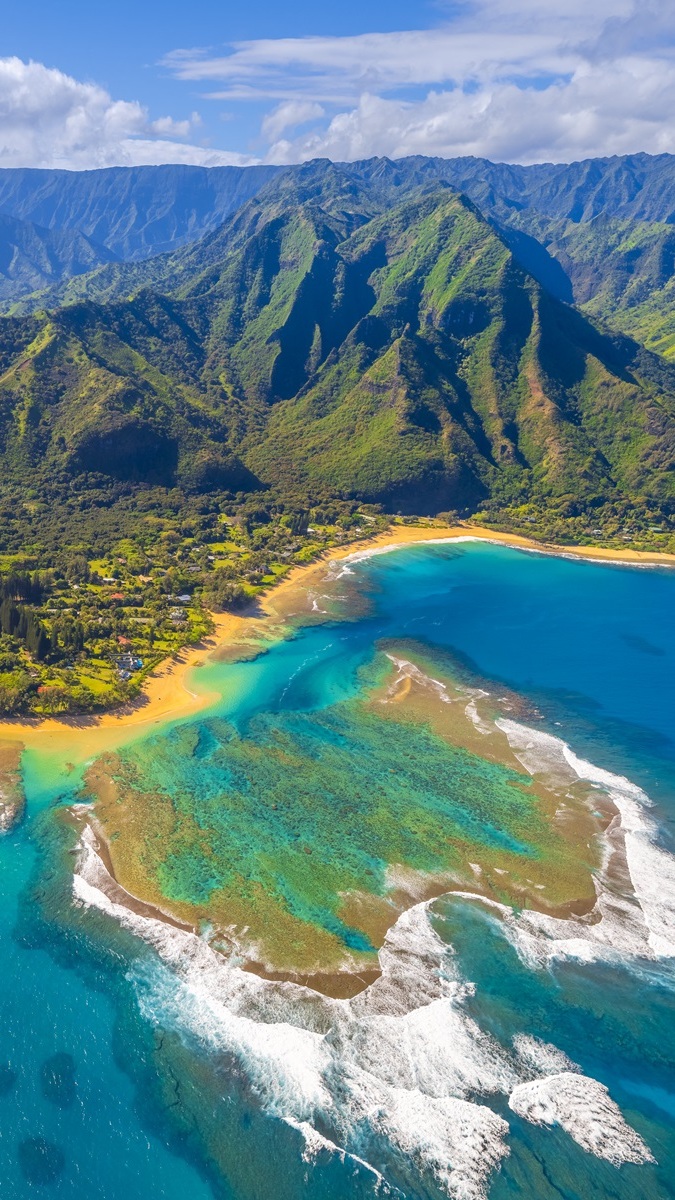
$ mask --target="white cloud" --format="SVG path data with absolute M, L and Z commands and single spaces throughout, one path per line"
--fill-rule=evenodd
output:
M 602 72 L 581 67 L 568 82 L 557 82 L 539 91 L 505 83 L 468 94 L 460 90 L 431 92 L 421 102 L 408 103 L 365 94 L 353 108 L 337 113 L 324 130 L 290 140 L 279 139 L 268 148 L 269 162 L 290 163 L 320 156 L 345 161 L 380 155 L 396 158 L 414 154 L 446 156 L 475 155 L 501 161 L 533 162 L 578 160 L 582 158 L 645 151 L 653 153 L 675 152 L 675 75 L 670 68 L 656 70 L 653 63 L 638 59 L 609 64 Z
M 315 102 L 294 100 L 281 103 L 271 112 L 264 117 L 262 124 L 262 133 L 264 138 L 271 142 L 275 141 L 289 128 L 297 128 L 309 122 L 320 118 L 325 115 L 325 110 L 321 105 Z
M 106 90 L 95 84 L 81 82 L 56 69 L 34 62 L 26 63 L 17 58 L 0 58 L 0 166 L 87 168 L 115 165 L 178 162 L 218 165 L 250 161 L 246 156 L 186 144 L 168 139 L 189 137 L 200 120 L 194 115 L 187 120 L 176 121 L 167 116 L 151 122 L 146 110 L 139 103 L 113 99 Z
M 213 100 L 227 100 L 228 140 L 240 133 L 235 118 L 247 100 L 270 107 L 261 122 L 258 158 L 238 150 L 221 150 L 198 144 L 200 118 L 151 117 L 140 103 L 115 99 L 98 84 L 81 82 L 58 70 L 12 58 L 0 59 L 0 165 L 61 166 L 74 168 L 168 162 L 245 165 L 260 160 L 284 164 L 319 156 L 348 160 L 378 155 L 431 154 L 445 156 L 469 154 L 505 161 L 559 161 L 640 151 L 675 153 L 675 0 L 462 0 L 438 0 L 438 28 L 337 37 L 271 38 L 237 43 L 224 50 L 175 50 L 162 63 L 175 76 Z
M 175 164 L 195 165 L 207 167 L 218 166 L 247 166 L 259 163 L 260 159 L 245 153 L 208 148 L 158 139 L 152 140 L 134 138 L 123 140 L 110 156 L 111 161 L 106 164 L 98 163 L 89 165 L 120 165 L 125 166 Z
M 447 156 L 470 154 L 511 161 L 566 160 L 640 151 L 675 152 L 675 4 L 670 0 L 522 0 L 468 0 L 436 29 L 339 37 L 280 38 L 236 43 L 225 54 L 181 50 L 169 55 L 164 64 L 180 79 L 216 86 L 207 96 L 234 101 L 274 99 L 282 102 L 264 118 L 260 134 L 268 144 L 267 161 L 285 163 L 321 156 L 347 160 L 379 155 L 433 154 Z M 328 111 L 319 126 L 301 133 L 298 128 L 308 120 L 309 105 L 320 105 Z
M 366 34 L 349 37 L 314 37 L 264 40 L 236 44 L 229 56 L 207 57 L 203 52 L 175 51 L 163 61 L 179 78 L 190 81 L 224 81 L 226 88 L 210 93 L 214 99 L 309 96 L 318 101 L 336 101 L 368 91 L 492 78 L 496 74 L 532 73 L 536 75 L 573 70 L 575 59 L 562 51 L 556 38 L 546 33 L 528 32 L 486 34 L 478 31 L 439 29 Z

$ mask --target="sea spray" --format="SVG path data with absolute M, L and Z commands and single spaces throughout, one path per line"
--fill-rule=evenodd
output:
M 91 829 L 83 833 L 73 888 L 76 902 L 98 908 L 144 939 L 158 955 L 164 967 L 144 972 L 138 996 L 146 1016 L 236 1056 L 268 1112 L 318 1135 L 322 1149 L 334 1144 L 338 1154 L 353 1154 L 365 1163 L 389 1150 L 403 1156 L 407 1175 L 416 1168 L 431 1175 L 449 1196 L 464 1200 L 482 1200 L 490 1177 L 508 1151 L 508 1123 L 477 1098 L 499 1093 L 510 1097 L 513 1109 L 530 1120 L 561 1123 L 583 1147 L 612 1161 L 650 1162 L 654 1158 L 637 1133 L 628 1127 L 603 1087 L 576 1074 L 576 1084 L 551 1090 L 560 1075 L 542 1077 L 548 1081 L 533 1093 L 531 1076 L 540 1066 L 535 1055 L 509 1054 L 465 1013 L 462 1002 L 472 985 L 459 979 L 450 949 L 442 943 L 429 922 L 427 903 L 403 913 L 388 935 L 380 955 L 381 977 L 350 1002 L 313 995 L 311 1015 L 307 989 L 291 983 L 278 984 L 252 976 L 226 961 L 197 936 L 133 912 L 123 903 L 124 895 L 99 858 Z M 307 1145 L 317 1147 L 312 1133 L 306 1133 Z

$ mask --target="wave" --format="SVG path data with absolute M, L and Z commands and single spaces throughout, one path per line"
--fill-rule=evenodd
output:
M 596 1080 L 576 1074 L 564 1072 L 522 1084 L 515 1088 L 509 1099 L 509 1107 L 520 1116 L 534 1124 L 549 1126 L 558 1125 L 565 1129 L 583 1149 L 613 1164 L 655 1162 L 653 1157 L 637 1133 L 625 1122 L 617 1105 L 611 1100 L 607 1088 Z
M 351 566 L 394 551 L 422 546 L 470 543 L 477 543 L 497 546 L 534 555 L 552 556 L 576 562 L 643 570 L 675 569 L 673 562 L 649 562 L 619 558 L 594 557 L 559 547 L 522 545 L 494 537 L 487 537 L 467 534 L 436 538 L 421 539 L 414 541 L 393 542 L 382 546 L 368 547 L 329 562 L 329 578 L 334 579 L 353 574 Z
M 411 549 L 418 546 L 439 545 L 473 542 L 485 542 L 493 540 L 469 535 L 459 535 L 450 537 L 421 539 L 413 542 L 408 541 L 388 543 L 387 545 L 367 547 L 338 559 L 330 560 L 328 564 L 330 579 L 338 579 L 345 575 L 353 574 L 351 567 L 361 562 L 402 549 Z M 491 544 L 506 544 L 495 541 Z
M 465 1003 L 474 986 L 459 977 L 453 954 L 433 930 L 426 901 L 406 911 L 389 931 L 379 955 L 381 975 L 352 1000 L 332 1000 L 296 983 L 270 981 L 248 973 L 226 959 L 196 934 L 132 910 L 129 897 L 108 872 L 97 851 L 96 837 L 89 826 L 82 836 L 73 884 L 74 902 L 104 912 L 151 947 L 155 954 L 136 963 L 131 976 L 144 1017 L 237 1060 L 265 1110 L 302 1132 L 306 1162 L 326 1153 L 351 1157 L 372 1170 L 374 1178 L 382 1182 L 380 1167 L 386 1161 L 387 1184 L 417 1194 L 421 1175 L 455 1200 L 485 1200 L 491 1176 L 508 1154 L 509 1123 L 490 1106 L 490 1098 L 508 1097 L 513 1111 L 532 1123 L 560 1123 L 580 1145 L 603 1158 L 610 1141 L 625 1146 L 623 1161 L 653 1162 L 650 1150 L 627 1124 L 601 1085 L 579 1074 L 558 1049 L 524 1036 L 507 1050 L 468 1015 Z M 569 1077 L 575 1080 L 574 1087 L 550 1082 Z
M 496 725 L 506 736 L 516 758 L 531 775 L 544 775 L 558 786 L 581 780 L 589 783 L 608 797 L 619 814 L 606 833 L 606 860 L 604 868 L 596 878 L 597 903 L 593 913 L 584 919 L 563 921 L 527 911 L 515 922 L 523 933 L 545 933 L 551 941 L 548 957 L 566 955 L 592 960 L 604 948 L 609 952 L 653 959 L 675 958 L 675 857 L 658 845 L 659 827 L 649 814 L 652 802 L 644 791 L 625 777 L 614 774 L 577 756 L 564 740 L 506 718 L 497 718 Z M 614 855 L 624 856 L 629 878 L 627 887 L 610 875 L 609 866 Z M 539 958 L 537 947 L 520 943 L 532 953 Z
M 387 652 L 386 656 L 396 667 L 398 672 L 390 687 L 389 692 L 395 694 L 398 684 L 405 679 L 410 679 L 420 684 L 424 687 L 434 692 L 443 703 L 452 703 L 452 698 L 448 691 L 447 685 L 423 672 L 418 666 L 406 659 L 397 657 Z

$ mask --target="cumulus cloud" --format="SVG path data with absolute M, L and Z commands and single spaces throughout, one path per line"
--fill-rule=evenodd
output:
M 430 92 L 423 100 L 410 104 L 365 93 L 354 108 L 337 113 L 325 128 L 293 139 L 277 139 L 269 148 L 268 157 L 271 162 L 289 163 L 323 156 L 346 162 L 379 154 L 393 158 L 421 154 L 448 157 L 474 155 L 497 160 L 529 163 L 541 161 L 572 161 L 587 157 L 648 151 L 652 153 L 675 152 L 675 74 L 640 60 L 626 60 L 609 65 L 602 73 L 580 68 L 569 81 L 557 81 L 542 89 L 522 88 L 510 82 L 468 93 L 461 90 Z
M 167 116 L 152 121 L 144 107 L 134 101 L 114 100 L 104 88 L 92 83 L 83 83 L 57 69 L 14 58 L 0 58 L 0 166 L 84 168 L 147 163 L 185 162 L 218 165 L 250 161 L 246 156 L 222 151 L 214 151 L 169 139 L 190 137 L 200 121 L 197 115 L 179 122 Z
M 259 161 L 284 164 L 321 156 L 350 161 L 375 155 L 474 155 L 515 162 L 559 161 L 640 151 L 675 153 L 675 4 L 666 0 L 464 0 L 437 0 L 437 28 L 331 37 L 268 38 L 235 43 L 220 49 L 175 50 L 163 60 L 162 67 L 211 102 L 227 101 L 227 138 L 234 142 L 239 130 L 236 118 L 251 100 L 268 109 L 261 122 L 256 157 L 238 149 L 213 149 L 200 145 L 199 116 L 152 118 L 140 103 L 115 99 L 98 84 L 78 81 L 59 70 L 13 58 L 0 59 L 0 165 L 61 166 L 75 168 L 169 162 L 243 165 Z
M 171 53 L 164 63 L 179 79 L 212 86 L 206 96 L 234 101 L 274 99 L 280 102 L 262 122 L 267 160 L 283 164 L 318 156 L 350 160 L 381 154 L 396 158 L 407 154 L 474 155 L 519 162 L 558 161 L 639 151 L 675 153 L 675 10 L 671 0 L 572 0 L 560 5 L 548 0 L 467 0 L 436 29 L 338 37 L 279 38 L 235 43 L 223 53 L 181 50 Z

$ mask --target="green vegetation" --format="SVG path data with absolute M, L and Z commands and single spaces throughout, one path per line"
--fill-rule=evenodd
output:
M 227 501 L 222 497 L 194 497 L 160 488 L 144 490 L 129 487 L 109 509 L 97 508 L 89 493 L 56 505 L 51 512 L 44 503 L 19 500 L 1 510 L 3 536 L 0 557 L 0 713 L 43 715 L 95 712 L 137 698 L 145 677 L 160 661 L 179 652 L 184 645 L 199 643 L 213 628 L 209 613 L 246 607 L 294 565 L 309 561 L 328 547 L 385 527 L 387 519 L 372 509 L 359 512 L 356 503 L 337 502 L 329 508 L 301 512 L 272 499 Z M 107 493 L 94 493 L 100 504 Z
M 362 529 L 364 504 L 370 530 L 385 522 L 382 512 L 427 515 L 450 512 L 541 538 L 670 549 L 675 498 L 675 367 L 625 336 L 606 332 L 546 289 L 518 262 L 510 243 L 469 201 L 437 182 L 397 194 L 390 178 L 355 180 L 328 163 L 313 163 L 280 176 L 204 241 L 145 263 L 103 269 L 116 275 L 107 303 L 86 299 L 53 311 L 0 319 L 0 524 L 0 706 L 3 711 L 85 711 L 129 698 L 153 664 L 208 631 L 207 610 L 242 607 L 289 569 Z M 616 261 L 651 242 L 613 222 Z M 101 291 L 100 273 L 74 280 L 81 293 Z M 592 259 L 595 223 L 582 227 Z M 661 228 L 660 254 L 671 235 Z
M 563 268 L 570 285 L 569 297 L 589 316 L 631 337 L 669 359 L 675 358 L 675 230 L 671 223 L 639 221 L 599 216 L 590 221 L 580 222 L 564 219 L 549 219 L 529 210 L 509 217 L 509 228 L 525 232 L 549 253 Z M 514 252 L 525 261 L 532 247 L 515 241 Z

